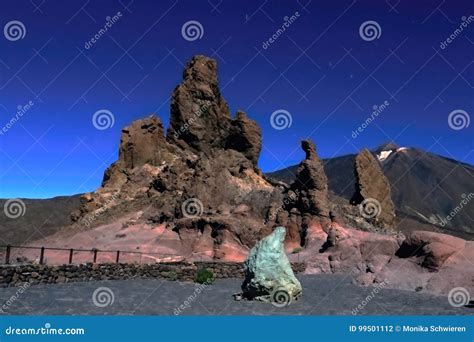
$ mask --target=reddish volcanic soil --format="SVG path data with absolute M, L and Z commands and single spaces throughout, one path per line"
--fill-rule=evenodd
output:
M 130 215 L 112 223 L 100 226 L 94 229 L 75 232 L 64 230 L 31 244 L 38 247 L 43 246 L 60 248 L 87 249 L 95 248 L 99 250 L 113 251 L 115 252 L 98 252 L 97 262 L 115 262 L 116 255 L 115 251 L 141 252 L 136 254 L 128 253 L 121 253 L 120 262 L 140 262 L 175 261 L 182 260 L 184 255 L 178 234 L 168 229 L 163 225 L 133 224 L 129 226 L 125 223 L 130 220 Z M 47 250 L 45 254 L 46 262 L 50 264 L 68 263 L 69 251 L 53 251 Z M 73 258 L 74 263 L 91 262 L 93 257 L 92 252 L 75 252 Z M 39 256 L 39 252 L 35 250 L 24 250 L 19 253 L 14 250 L 13 257 L 23 256 L 35 261 Z

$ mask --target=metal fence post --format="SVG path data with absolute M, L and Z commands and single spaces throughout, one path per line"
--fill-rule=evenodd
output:
M 11 247 L 10 245 L 7 245 L 6 248 L 5 260 L 5 264 L 9 264 L 10 263 L 10 259 Z
M 119 263 L 120 253 L 119 249 L 118 251 L 117 249 L 116 256 L 116 263 Z
M 98 251 L 95 247 L 93 250 L 93 263 L 96 263 L 97 259 L 97 253 Z
M 71 247 L 69 254 L 69 264 L 72 264 L 73 258 L 73 250 Z
M 44 255 L 45 247 L 41 247 L 40 255 L 39 264 L 43 264 L 44 260 Z

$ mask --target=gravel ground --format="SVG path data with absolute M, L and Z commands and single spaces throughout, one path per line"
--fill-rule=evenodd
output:
M 159 279 L 149 280 L 99 281 L 63 284 L 31 286 L 15 300 L 12 300 L 17 288 L 0 288 L 0 304 L 9 300 L 13 303 L 3 307 L 3 314 L 30 315 L 173 315 L 177 313 L 184 315 L 352 315 L 352 310 L 363 303 L 367 296 L 373 293 L 373 287 L 366 288 L 351 284 L 351 279 L 343 275 L 299 275 L 303 288 L 303 297 L 289 306 L 279 308 L 267 303 L 243 301 L 234 301 L 232 294 L 239 292 L 241 279 L 226 279 L 218 280 L 199 294 L 196 284 L 176 282 Z M 455 308 L 450 305 L 446 297 L 429 295 L 422 293 L 389 289 L 382 289 L 357 313 L 363 315 L 473 315 L 473 308 Z M 99 305 L 110 303 L 103 307 L 96 306 L 93 300 L 94 292 L 101 287 L 109 288 L 96 297 Z M 190 304 L 179 312 L 176 310 L 187 301 Z

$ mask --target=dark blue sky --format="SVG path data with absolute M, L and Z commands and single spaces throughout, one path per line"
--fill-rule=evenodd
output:
M 463 20 L 474 14 L 473 1 L 399 1 L 358 1 L 349 0 L 333 1 L 150 1 L 99 1 L 17 0 L 2 2 L 1 27 L 14 20 L 20 21 L 27 31 L 22 40 L 5 34 L 0 36 L 0 131 L 0 197 L 42 198 L 91 191 L 99 186 L 105 168 L 116 159 L 121 128 L 135 120 L 155 111 L 167 127 L 169 116 L 169 96 L 181 78 L 184 63 L 195 54 L 203 54 L 217 58 L 222 91 L 233 113 L 242 108 L 263 127 L 263 147 L 259 166 L 266 172 L 297 163 L 304 157 L 299 146 L 300 139 L 311 136 L 323 158 L 355 152 L 364 147 L 373 148 L 393 138 L 400 146 L 412 146 L 474 164 L 474 123 L 458 131 L 448 126 L 448 115 L 455 110 L 463 110 L 469 120 L 474 112 L 474 20 L 455 35 Z M 92 123 L 93 114 L 100 109 L 110 110 L 116 120 L 112 128 L 97 130 Z M 197 21 L 203 26 L 202 38 L 190 42 L 182 37 L 182 25 L 191 20 Z M 281 130 L 274 129 L 270 122 L 271 113 L 281 109 L 288 111 L 292 119 L 291 127 Z M 382 31 L 378 39 L 367 41 L 359 33 L 360 24 L 370 20 L 376 22 Z M 355 139 L 351 133 L 372 115 L 373 105 L 381 105 L 386 101 L 390 104 Z M 107 17 L 120 11 L 122 15 L 88 50 L 84 45 L 105 25 Z M 296 11 L 299 15 L 267 49 L 261 47 Z M 33 101 L 34 105 L 12 125 L 6 126 L 15 115 L 18 106 Z M 455 38 L 442 50 L 439 44 L 453 34 Z

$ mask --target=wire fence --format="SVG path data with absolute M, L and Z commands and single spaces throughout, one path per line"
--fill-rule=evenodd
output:
M 184 257 L 174 254 L 152 253 L 134 251 L 112 250 L 72 248 L 43 247 L 4 245 L 0 245 L 0 264 L 4 265 L 37 264 L 76 264 L 89 262 L 96 263 L 150 263 L 179 261 Z

